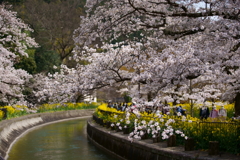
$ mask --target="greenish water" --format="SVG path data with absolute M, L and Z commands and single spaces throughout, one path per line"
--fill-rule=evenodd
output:
M 88 141 L 86 132 L 87 120 L 86 118 L 82 119 L 78 119 L 60 122 L 47 125 L 37 128 L 29 132 L 19 139 L 12 147 L 10 151 L 8 156 L 9 156 L 7 160 L 112 160 L 113 158 L 107 155 L 103 152 L 99 150 L 92 144 Z

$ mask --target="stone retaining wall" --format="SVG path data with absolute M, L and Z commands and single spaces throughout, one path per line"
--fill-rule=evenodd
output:
M 63 111 L 48 113 L 44 113 L 32 114 L 20 117 L 7 120 L 4 120 L 0 122 L 0 160 L 4 158 L 1 157 L 6 157 L 7 152 L 10 146 L 18 136 L 19 136 L 24 132 L 29 129 L 36 126 L 47 123 L 66 119 L 80 117 L 93 115 L 91 114 L 96 110 L 92 109 L 88 109 L 86 110 L 75 110 Z
M 109 153 L 120 160 L 196 160 L 194 159 L 201 160 L 239 160 L 240 157 L 235 155 L 225 153 L 221 155 L 213 155 L 215 156 L 208 155 L 207 151 L 196 150 L 192 151 L 185 151 L 183 146 L 167 147 L 166 141 L 159 142 L 154 144 L 152 139 L 136 140 L 132 142 L 127 138 L 129 134 L 123 134 L 123 132 L 118 132 L 114 130 L 109 129 L 98 124 L 93 120 L 88 121 L 87 129 L 88 139 L 98 147 L 103 150 Z

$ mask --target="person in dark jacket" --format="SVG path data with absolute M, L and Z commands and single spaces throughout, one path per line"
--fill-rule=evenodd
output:
M 210 111 L 209 113 L 209 108 L 205 106 L 202 106 L 200 109 L 200 119 L 202 120 L 203 119 L 207 119 L 209 117 Z

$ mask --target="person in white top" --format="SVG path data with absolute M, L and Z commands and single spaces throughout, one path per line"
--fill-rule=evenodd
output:
M 226 110 L 222 105 L 221 108 L 220 108 L 218 113 L 220 118 L 220 119 L 225 120 L 226 120 L 227 115 L 227 111 Z

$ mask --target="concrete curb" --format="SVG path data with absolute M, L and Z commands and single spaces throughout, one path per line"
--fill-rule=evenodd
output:
M 1 160 L 1 158 L 6 157 L 8 151 L 11 145 L 15 140 L 18 137 L 26 131 L 36 126 L 53 122 L 66 119 L 74 118 L 78 117 L 91 116 L 95 110 L 96 109 L 88 109 L 84 110 L 75 110 L 63 111 L 48 113 L 41 113 L 26 115 L 21 117 L 9 119 L 10 120 L 4 120 L 0 122 L 0 159 Z

